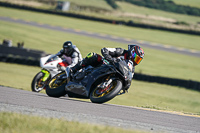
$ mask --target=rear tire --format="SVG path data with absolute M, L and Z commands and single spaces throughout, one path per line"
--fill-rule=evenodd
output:
M 113 88 L 106 94 L 102 96 L 98 96 L 96 92 L 98 91 L 98 89 L 96 85 L 95 87 L 92 91 L 91 90 L 90 97 L 91 102 L 96 103 L 103 103 L 108 101 L 112 99 L 117 95 L 118 95 L 118 94 L 122 88 L 122 81 L 118 80 L 114 80 L 111 84 L 113 84 L 114 88 Z
M 51 97 L 56 97 L 56 98 L 66 95 L 67 93 L 65 90 L 65 86 L 67 82 L 64 83 L 57 87 L 53 87 L 54 81 L 58 78 L 60 78 L 57 76 L 64 75 L 62 74 L 66 75 L 65 72 L 61 72 L 63 73 L 60 73 L 56 75 L 51 79 L 46 87 L 46 94 Z

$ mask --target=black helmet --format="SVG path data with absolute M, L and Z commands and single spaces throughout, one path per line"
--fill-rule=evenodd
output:
M 132 61 L 133 61 L 134 65 L 134 66 L 139 64 L 142 60 L 144 56 L 144 52 L 142 48 L 137 45 L 132 45 L 132 46 L 129 50 L 129 55 L 131 56 L 129 56 Z
M 64 41 L 63 48 L 63 53 L 67 55 L 71 55 L 73 51 L 73 45 L 71 41 L 66 41 L 65 43 Z

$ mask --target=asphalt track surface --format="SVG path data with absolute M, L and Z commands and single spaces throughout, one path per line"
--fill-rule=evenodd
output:
M 166 112 L 147 109 L 131 107 L 123 106 L 108 104 L 94 104 L 94 103 L 77 100 L 66 97 L 56 98 L 49 97 L 45 94 L 22 90 L 6 87 L 0 86 L 0 111 L 13 112 L 26 114 L 44 116 L 42 117 L 60 118 L 65 119 L 71 121 L 88 122 L 87 123 L 95 124 L 106 125 L 128 129 L 135 129 L 140 130 L 157 132 L 184 133 L 200 133 L 200 116 L 192 116 L 170 112 Z
M 124 38 L 110 35 L 98 33 L 88 32 L 89 31 L 84 31 L 77 29 L 65 28 L 67 27 L 54 26 L 46 24 L 36 23 L 38 22 L 26 21 L 21 19 L 17 19 L 13 18 L 5 17 L 0 16 L 0 21 L 5 21 L 10 22 L 27 25 L 41 28 L 58 31 L 63 32 L 71 33 L 72 34 L 81 35 L 94 38 L 107 40 L 122 43 L 127 45 L 128 44 L 139 44 L 140 46 L 154 49 L 166 51 L 176 53 L 187 55 L 191 56 L 200 57 L 200 51 L 183 48 L 171 46 L 169 45 L 165 45 L 152 43 L 139 40 L 136 40 L 128 38 Z

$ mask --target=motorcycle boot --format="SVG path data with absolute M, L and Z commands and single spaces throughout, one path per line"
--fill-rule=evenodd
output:
M 85 57 L 87 58 L 84 58 L 81 62 L 77 63 L 74 67 L 71 67 L 71 74 L 73 75 L 78 71 L 81 69 L 90 65 L 94 67 L 99 66 L 97 65 L 104 63 L 102 61 L 102 57 L 99 55 L 95 53 L 92 52 L 90 53 Z
M 84 67 L 85 67 L 85 61 L 84 60 L 78 63 L 73 67 L 71 67 L 71 74 L 73 75 L 74 74 L 79 70 Z
M 68 67 L 65 69 L 66 75 L 65 77 L 62 78 L 71 78 L 72 71 L 70 67 Z

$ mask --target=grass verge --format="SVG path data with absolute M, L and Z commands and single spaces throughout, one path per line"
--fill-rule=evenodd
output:
M 101 126 L 93 124 L 82 123 L 76 122 L 72 122 L 64 120 L 65 119 L 48 118 L 33 116 L 18 114 L 16 113 L 0 112 L 0 132 L 5 133 L 48 133 L 95 133 L 103 133 L 101 132 L 108 133 L 142 133 L 141 131 L 133 130 L 129 130 L 118 128 L 111 127 L 107 126 Z

